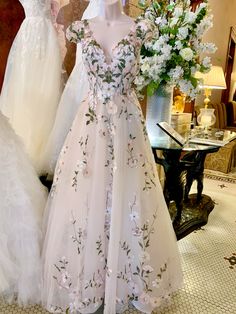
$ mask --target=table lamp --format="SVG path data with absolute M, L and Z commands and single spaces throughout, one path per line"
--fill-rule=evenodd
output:
M 201 107 L 199 117 L 198 115 L 197 120 L 199 124 L 204 126 L 206 130 L 215 123 L 216 119 L 215 115 L 214 114 L 214 109 L 208 107 L 209 101 L 210 103 L 210 98 L 212 89 L 226 89 L 226 84 L 224 74 L 222 67 L 218 66 L 212 66 L 210 71 L 207 73 L 196 72 L 196 78 L 201 79 L 201 82 L 199 86 L 202 89 L 204 89 L 204 93 L 205 97 L 204 102 L 204 108 L 202 108 Z
M 202 80 L 202 81 L 199 86 L 202 89 L 204 89 L 204 94 L 205 95 L 204 104 L 206 109 L 210 101 L 210 98 L 212 89 L 227 89 L 223 70 L 221 66 L 212 66 L 210 72 L 206 73 L 197 72 L 195 76 L 197 76 L 195 77 Z

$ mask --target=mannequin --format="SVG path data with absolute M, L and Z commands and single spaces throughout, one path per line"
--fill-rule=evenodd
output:
M 128 16 L 124 14 L 120 0 L 104 0 L 103 3 L 104 7 L 102 12 L 99 16 L 89 20 L 90 28 L 96 41 L 102 48 L 106 57 L 107 61 L 110 61 L 112 54 L 112 50 L 116 45 L 118 43 L 128 34 L 134 24 L 134 20 Z M 106 36 L 103 35 L 106 34 Z

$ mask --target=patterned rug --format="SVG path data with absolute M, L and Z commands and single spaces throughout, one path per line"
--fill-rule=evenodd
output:
M 178 242 L 179 248 L 181 253 L 184 276 L 184 288 L 174 294 L 171 300 L 161 309 L 155 314 L 217 314 L 236 313 L 236 298 L 235 294 L 236 286 L 236 190 L 236 182 L 205 178 L 204 183 L 204 193 L 212 197 L 215 203 L 215 207 L 209 217 L 207 225 L 189 235 Z M 25 309 L 20 308 L 14 305 L 10 306 L 4 304 L 0 304 L 0 314 L 46 314 L 47 312 L 38 306 Z M 124 314 L 134 314 L 141 313 L 134 309 L 131 309 Z M 197 191 L 194 185 L 191 192 Z M 102 309 L 98 314 L 102 314 Z
M 226 182 L 232 183 L 236 183 L 236 169 L 235 169 L 231 172 L 227 174 L 217 171 L 216 171 L 205 169 L 204 172 L 204 177 L 209 179 L 221 181 Z

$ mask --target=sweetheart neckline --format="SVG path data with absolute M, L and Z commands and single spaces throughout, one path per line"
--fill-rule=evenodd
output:
M 104 62 L 107 66 L 111 66 L 113 63 L 115 59 L 114 58 L 114 51 L 119 47 L 122 42 L 131 36 L 131 34 L 134 34 L 136 30 L 137 24 L 137 19 L 133 19 L 134 23 L 130 28 L 127 34 L 120 39 L 116 44 L 114 44 L 111 50 L 111 54 L 107 57 L 105 52 L 103 48 L 96 39 L 92 30 L 89 23 L 88 19 L 82 21 L 86 22 L 84 23 L 85 27 L 87 26 L 88 31 L 89 29 L 90 36 L 92 39 L 96 44 L 102 53 L 104 58 Z M 110 62 L 107 61 L 108 58 L 110 59 Z

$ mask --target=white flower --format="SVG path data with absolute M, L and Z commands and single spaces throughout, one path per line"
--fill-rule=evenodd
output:
M 159 25 L 161 23 L 162 17 L 160 16 L 161 17 L 157 17 L 155 20 L 156 25 Z
M 170 294 L 166 294 L 164 297 L 165 302 L 169 302 L 171 299 Z
M 191 69 L 191 75 L 193 75 L 193 77 L 198 70 L 197 67 L 191 67 L 190 71 Z
M 167 19 L 164 17 L 157 17 L 155 21 L 156 25 L 160 26 L 158 27 L 163 27 L 167 25 Z
M 61 262 L 66 263 L 67 261 L 66 257 L 64 256 L 62 257 L 61 258 Z
M 138 212 L 134 211 L 131 211 L 133 212 L 129 215 L 132 222 L 133 221 L 139 219 L 139 215 Z
M 62 273 L 61 278 L 63 284 L 67 282 L 69 279 L 70 281 L 70 276 L 68 272 L 66 271 Z
M 197 8 L 195 13 L 196 13 L 197 16 L 202 9 L 207 7 L 207 4 L 205 3 L 201 3 Z
M 117 113 L 117 105 L 112 101 L 108 101 L 107 105 L 106 103 L 106 107 L 108 114 L 109 114 L 113 115 Z
M 177 19 L 178 18 L 183 14 L 183 8 L 179 7 L 176 7 L 173 13 L 173 17 L 174 15 Z
M 149 50 L 152 49 L 153 49 L 153 42 L 149 41 L 148 41 L 144 43 L 145 48 Z
M 188 24 L 188 23 L 193 24 L 195 21 L 197 17 L 197 16 L 198 15 L 193 12 L 189 11 L 187 12 L 186 12 L 184 21 Z
M 155 56 L 152 58 L 155 58 L 156 62 L 155 61 L 156 65 L 156 67 L 158 63 L 158 67 L 163 68 L 161 69 L 162 71 L 165 66 L 165 62 L 169 59 L 169 55 L 168 57 L 168 59 L 166 55 L 162 54 L 162 55 Z
M 97 114 L 97 120 L 100 121 L 102 120 L 102 115 L 101 114 Z
M 144 77 L 140 76 L 137 76 L 135 79 L 135 84 L 138 85 L 143 85 L 145 80 Z
M 168 74 L 174 81 L 178 80 L 183 76 L 184 72 L 184 71 L 180 66 L 176 66 L 176 68 L 172 69 L 171 70 Z
M 143 270 L 148 273 L 154 272 L 153 271 L 154 269 L 149 265 L 145 265 L 144 267 L 143 265 Z
M 61 168 L 59 167 L 57 167 L 56 172 L 57 175 L 60 175 L 61 171 Z M 62 163 L 61 160 L 60 163 Z
M 137 294 L 139 293 L 139 288 L 137 284 L 135 282 L 131 281 L 130 280 L 129 285 L 130 289 L 131 287 L 132 293 Z
M 85 308 L 86 306 L 86 305 L 84 301 L 82 302 L 78 302 L 77 305 L 77 310 L 81 310 Z
M 197 25 L 197 35 L 198 37 L 202 37 L 206 31 L 212 27 L 213 25 L 213 21 L 212 23 L 213 18 L 212 14 L 211 16 L 209 16 L 202 20 L 200 24 Z
M 155 2 L 148 7 L 145 13 L 145 18 L 151 21 L 156 27 L 152 40 L 145 43 L 145 47 L 148 53 L 145 53 L 145 57 L 141 57 L 140 65 L 141 69 L 140 73 L 141 77 L 137 79 L 137 90 L 142 92 L 142 88 L 153 82 L 166 84 L 170 86 L 177 85 L 180 90 L 191 98 L 195 98 L 200 88 L 193 86 L 192 82 L 196 71 L 205 71 L 209 69 L 210 63 L 206 58 L 202 63 L 200 57 L 202 53 L 214 53 L 215 49 L 215 45 L 211 43 L 202 43 L 202 38 L 205 33 L 212 25 L 212 15 L 209 14 L 210 10 L 208 5 L 204 3 L 197 7 L 196 12 L 192 12 L 191 4 L 191 0 L 175 1 L 169 1 L 163 2 L 164 8 L 158 5 L 155 7 Z M 175 56 L 180 56 L 181 58 Z
M 210 68 L 211 66 L 211 58 L 207 56 L 202 60 L 202 65 L 206 68 Z
M 137 225 L 136 227 L 132 229 L 132 234 L 137 237 L 140 238 L 143 236 L 143 232 Z
M 152 286 L 156 288 L 158 287 L 162 280 L 163 279 L 158 278 L 160 279 L 154 279 L 156 280 L 152 281 Z
M 161 298 L 153 297 L 151 298 L 150 299 L 150 303 L 153 308 L 156 308 L 160 306 L 162 302 Z
M 148 253 L 144 251 L 140 253 L 139 258 L 141 262 L 145 262 L 144 263 L 149 261 L 150 260 L 150 256 L 149 253 Z
M 105 137 L 106 135 L 106 130 L 104 129 L 100 129 L 99 132 L 100 137 Z
M 178 86 L 181 91 L 185 94 L 186 94 L 192 99 L 194 99 L 199 91 L 200 90 L 199 85 L 197 88 L 193 87 L 193 86 L 190 81 L 184 80 L 185 79 L 178 81 Z
M 156 64 L 152 66 L 149 73 L 150 77 L 155 81 L 158 81 L 159 79 L 160 73 L 161 73 L 163 69 L 161 65 L 157 64 Z
M 146 11 L 144 16 L 145 16 L 146 19 L 153 21 L 153 14 L 152 13 L 148 8 L 147 11 Z
M 168 45 L 166 45 L 161 48 L 161 52 L 165 55 L 167 56 L 165 57 L 169 59 L 171 54 L 172 48 L 172 46 L 171 46 L 167 44 Z
M 117 169 L 117 165 L 116 161 L 113 161 L 113 173 L 115 173 Z
M 166 45 L 170 38 L 168 34 L 163 34 L 165 35 L 161 35 L 158 39 L 159 45 L 161 46 Z
M 184 49 L 180 50 L 180 54 L 184 60 L 188 61 L 192 60 L 192 59 L 194 55 L 192 49 L 187 47 L 188 48 L 182 48 Z
M 116 131 L 116 126 L 113 124 L 112 124 L 109 126 L 109 130 L 112 135 L 115 135 Z
M 139 301 L 144 304 L 149 304 L 150 302 L 150 297 L 147 293 L 143 292 L 139 297 Z
M 87 164 L 86 160 L 81 160 L 83 161 L 79 161 L 77 164 L 77 167 L 79 172 L 83 172 L 87 165 Z
M 187 37 L 189 32 L 187 27 L 180 27 L 178 30 L 178 35 L 177 35 L 179 39 L 183 40 Z
M 178 15 L 177 17 L 173 17 L 170 22 L 170 27 L 172 28 L 178 23 L 179 19 Z
M 216 44 L 210 43 L 200 43 L 199 48 L 200 52 L 203 53 L 215 53 L 217 49 L 218 48 L 214 45 Z
M 150 65 L 148 61 L 146 59 L 145 61 L 141 66 L 141 71 L 144 73 L 149 71 L 150 69 Z
M 175 47 L 174 48 L 178 50 L 181 50 L 183 47 L 183 45 L 181 41 L 179 40 L 177 40 L 175 44 Z
M 128 165 L 132 168 L 136 167 L 138 164 L 138 159 L 134 157 L 130 157 L 128 160 Z

